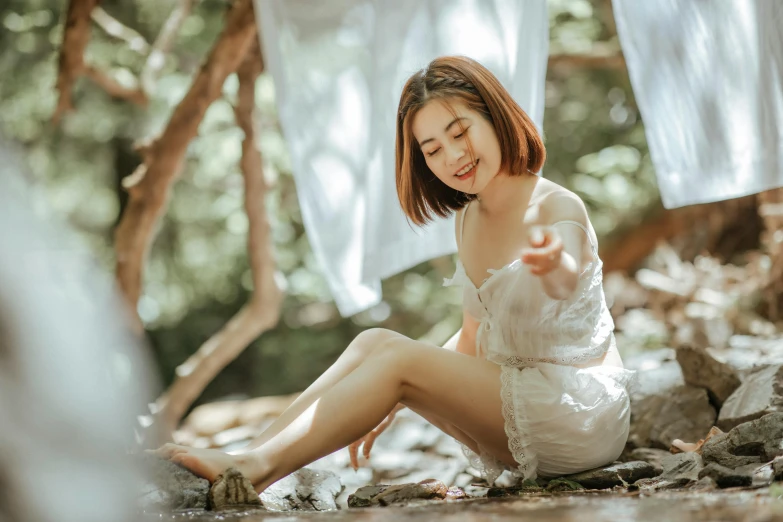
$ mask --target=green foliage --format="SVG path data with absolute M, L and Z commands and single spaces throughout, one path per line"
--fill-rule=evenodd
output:
M 190 85 L 190 81 L 221 30 L 227 1 L 207 0 L 198 3 L 186 21 L 163 70 L 148 108 L 112 99 L 88 80 L 80 79 L 73 90 L 76 111 L 66 116 L 57 128 L 49 120 L 56 104 L 57 50 L 62 37 L 65 2 L 53 0 L 7 0 L 0 9 L 0 127 L 5 136 L 23 145 L 38 188 L 36 205 L 71 223 L 108 270 L 113 270 L 112 230 L 123 204 L 118 181 L 132 172 L 140 160 L 132 150 L 132 141 L 158 133 Z M 249 395 L 285 393 L 303 388 L 325 369 L 361 329 L 376 326 L 391 328 L 411 336 L 441 343 L 460 327 L 459 292 L 441 287 L 441 280 L 455 268 L 451 258 L 428 262 L 384 282 L 384 303 L 349 319 L 340 319 L 305 237 L 287 150 L 277 123 L 272 80 L 264 74 L 257 85 L 257 100 L 264 124 L 258 140 L 264 156 L 266 175 L 274 186 L 267 200 L 280 275 L 287 281 L 280 326 L 257 341 L 211 385 L 204 399 L 239 393 Z M 243 210 L 243 183 L 238 167 L 242 134 L 235 125 L 231 105 L 238 85 L 234 76 L 224 85 L 224 97 L 211 106 L 187 154 L 185 170 L 176 187 L 149 259 L 139 311 L 148 328 L 165 382 L 173 377 L 174 368 L 226 322 L 248 297 L 251 281 L 246 252 L 247 219 Z M 578 192 L 588 203 L 598 234 L 605 234 L 658 199 L 642 128 L 625 70 L 551 69 L 547 83 L 545 133 L 549 156 L 544 175 Z M 589 52 L 597 42 L 618 47 L 602 8 L 606 3 L 583 0 L 550 0 L 551 52 Z M 128 85 L 141 69 L 145 57 L 94 27 L 85 58 Z M 106 0 L 101 4 L 108 13 L 152 42 L 176 1 L 172 0 Z

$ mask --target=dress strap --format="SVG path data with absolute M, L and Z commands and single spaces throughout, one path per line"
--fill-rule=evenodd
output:
M 569 224 L 574 225 L 578 227 L 584 231 L 587 236 L 589 242 L 593 253 L 594 257 L 598 258 L 598 252 L 597 245 L 595 245 L 589 232 L 587 228 L 582 224 L 576 221 L 568 220 L 564 220 L 554 223 L 552 226 L 563 224 Z

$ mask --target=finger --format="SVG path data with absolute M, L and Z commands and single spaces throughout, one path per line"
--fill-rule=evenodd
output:
M 541 226 L 534 226 L 530 228 L 529 235 L 529 241 L 532 247 L 540 247 L 544 245 L 546 240 L 546 236 L 544 231 Z
M 358 463 L 358 450 L 361 443 L 361 439 L 353 443 L 349 447 L 349 452 L 351 465 L 354 470 L 357 471 L 359 466 Z
M 370 454 L 374 441 L 375 440 L 370 440 L 372 441 L 366 441 L 364 445 L 363 446 L 363 455 L 365 459 L 369 460 L 370 456 Z
M 371 435 L 366 438 L 364 443 L 363 450 L 364 457 L 369 460 L 371 450 L 378 435 Z
M 523 263 L 534 266 L 541 266 L 545 265 L 549 261 L 551 261 L 549 254 L 548 254 L 540 249 L 534 250 L 529 250 L 523 254 L 521 258 Z

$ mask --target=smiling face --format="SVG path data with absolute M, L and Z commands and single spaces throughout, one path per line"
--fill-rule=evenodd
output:
M 425 104 L 414 116 L 411 129 L 429 168 L 438 179 L 451 188 L 469 194 L 479 194 L 499 172 L 501 165 L 501 148 L 493 125 L 480 113 L 469 108 L 465 103 L 458 99 L 448 100 L 448 104 L 439 99 L 433 99 Z

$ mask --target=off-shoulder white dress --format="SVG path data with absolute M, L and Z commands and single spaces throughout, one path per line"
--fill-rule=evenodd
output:
M 573 221 L 561 221 L 552 226 L 576 226 L 583 230 L 592 251 L 592 261 L 582 269 L 576 291 L 567 300 L 553 300 L 546 295 L 538 277 L 532 275 L 526 265 L 517 260 L 498 270 L 489 270 L 489 277 L 477 288 L 468 277 L 459 260 L 454 278 L 443 281 L 446 286 L 459 285 L 463 286 L 463 305 L 469 314 L 479 321 L 476 346 L 477 355 L 501 366 L 501 394 L 506 433 L 510 450 L 519 466 L 510 472 L 524 478 L 567 475 L 611 463 L 621 454 L 629 434 L 630 402 L 627 388 L 635 372 L 615 367 L 603 366 L 580 369 L 572 366 L 600 357 L 615 345 L 613 321 L 605 301 L 602 283 L 602 265 L 597 249 L 584 225 Z M 463 447 L 472 464 L 492 484 L 506 467 L 482 448 L 479 455 Z

